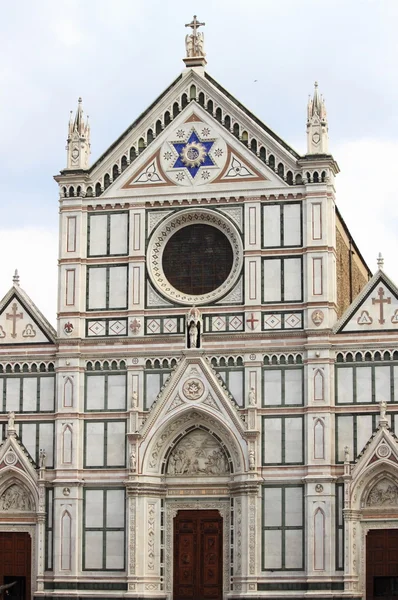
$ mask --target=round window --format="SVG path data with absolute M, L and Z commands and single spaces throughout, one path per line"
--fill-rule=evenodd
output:
M 164 220 L 153 233 L 148 245 L 147 265 L 150 278 L 160 292 L 168 299 L 183 304 L 202 304 L 215 301 L 226 294 L 236 284 L 241 272 L 243 261 L 243 249 L 240 236 L 235 226 L 224 215 L 208 209 L 190 209 L 176 212 Z
M 215 290 L 224 283 L 232 269 L 233 261 L 233 253 L 231 245 L 226 236 L 218 229 L 212 226 L 204 224 L 194 224 L 183 228 L 174 234 L 167 243 L 163 253 L 162 264 L 164 273 L 167 279 L 176 290 L 191 295 L 199 295 L 206 294 Z

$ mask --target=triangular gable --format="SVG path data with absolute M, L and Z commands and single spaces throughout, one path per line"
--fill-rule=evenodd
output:
M 351 491 L 358 487 L 358 483 L 364 479 L 371 483 L 376 472 L 385 473 L 383 472 L 394 472 L 397 479 L 398 475 L 398 439 L 389 429 L 387 419 L 381 419 L 378 428 L 372 435 L 352 467 L 351 474 Z
M 24 291 L 18 285 L 14 285 L 0 302 L 0 345 L 31 344 L 42 344 L 55 343 L 56 332 Z
M 391 280 L 387 277 L 383 271 L 379 270 L 367 284 L 359 295 L 336 324 L 334 329 L 336 333 L 356 332 L 393 331 L 398 331 L 398 290 Z
M 160 194 L 163 188 L 169 195 L 171 185 L 175 192 L 186 192 L 198 187 L 210 190 L 216 184 L 226 190 L 233 185 L 234 189 L 239 188 L 239 181 L 246 190 L 248 184 L 263 189 L 289 186 L 271 169 L 202 108 L 195 103 L 190 103 L 173 121 L 171 126 L 161 133 L 102 195 L 101 198 L 131 195 L 136 191 L 141 196 L 144 188 L 146 193 Z
M 243 436 L 247 426 L 242 419 L 230 394 L 209 363 L 202 358 L 193 354 L 185 358 L 180 362 L 177 368 L 171 375 L 164 387 L 153 404 L 146 420 L 140 432 L 140 436 L 145 439 L 154 427 L 157 427 L 171 416 L 193 409 L 201 409 L 216 416 L 226 422 L 236 432 Z
M 16 434 L 14 430 L 10 430 L 6 439 L 0 447 L 0 479 L 3 475 L 3 472 L 11 467 L 17 472 L 27 474 L 30 479 L 35 482 L 38 479 L 35 462 L 34 461 L 20 439 Z

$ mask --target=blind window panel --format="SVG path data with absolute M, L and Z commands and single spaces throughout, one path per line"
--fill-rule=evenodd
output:
M 36 423 L 21 423 L 21 434 L 22 442 L 28 451 L 33 460 L 36 460 L 36 450 L 37 446 L 36 429 Z
M 39 431 L 39 449 L 41 448 L 45 449 L 46 455 L 46 466 L 50 467 L 54 466 L 54 423 L 38 423 Z
M 285 405 L 301 405 L 303 402 L 303 371 L 300 367 L 300 369 L 284 369 L 285 387 Z
M 6 378 L 6 412 L 12 411 L 19 412 L 20 408 L 20 400 L 21 378 Z
M 37 377 L 25 377 L 22 379 L 23 393 L 23 412 L 34 412 L 37 410 L 38 390 L 38 381 Z
M 51 376 L 45 377 L 39 377 L 40 401 L 40 411 L 53 411 L 55 402 L 55 377 Z
M 113 410 L 126 410 L 126 374 L 117 375 L 109 374 L 108 376 L 107 389 L 107 405 L 108 409 Z
M 127 308 L 127 266 L 121 266 L 119 267 L 109 267 L 109 308 Z
M 115 421 L 116 422 L 109 421 L 107 424 L 107 436 L 106 459 L 106 463 L 107 467 L 121 467 L 125 466 L 126 460 L 126 450 L 125 441 L 126 427 L 125 422 Z
M 302 298 L 302 275 L 301 270 L 302 262 L 300 258 L 288 258 L 283 261 L 284 267 L 284 293 L 283 297 L 284 301 L 300 301 Z
M 104 525 L 104 491 L 96 489 L 92 490 L 87 489 L 85 493 L 85 526 L 88 528 L 102 528 Z
M 282 371 L 278 369 L 264 369 L 263 373 L 264 389 L 264 406 L 274 406 L 282 404 Z
M 89 220 L 89 225 L 90 229 L 89 234 L 89 256 L 99 256 L 107 254 L 108 232 L 108 228 L 107 224 L 108 220 L 107 215 L 90 215 Z
M 105 309 L 107 306 L 107 268 L 105 267 L 88 268 L 88 289 L 89 293 L 88 304 L 88 309 Z
M 356 399 L 357 403 L 368 403 L 372 402 L 372 367 L 357 367 L 355 371 L 356 377 Z
M 109 250 L 111 255 L 124 254 L 128 253 L 128 213 L 117 213 L 110 216 L 110 245 Z
M 380 403 L 382 401 L 391 402 L 391 370 L 390 366 L 375 366 L 374 370 L 375 372 L 375 399 L 376 403 Z
M 105 375 L 86 375 L 86 410 L 105 410 Z
M 345 367 L 336 369 L 337 377 L 337 399 L 338 403 L 352 403 L 354 397 L 353 374 L 353 367 Z
M 283 456 L 282 453 L 282 444 L 283 440 L 282 431 L 282 419 L 277 417 L 278 418 L 263 418 L 263 464 L 281 464 Z
M 300 417 L 286 417 L 284 420 L 284 439 L 285 451 L 284 462 L 285 464 L 296 463 L 303 463 L 303 447 L 304 443 L 303 434 L 303 419 Z
M 280 302 L 282 298 L 281 295 L 281 259 L 275 259 L 269 260 L 267 259 L 263 261 L 264 297 L 264 302 Z
M 86 422 L 85 457 L 85 466 L 90 467 L 101 467 L 105 466 L 104 463 L 105 424 L 102 422 Z
M 351 455 L 354 459 L 362 450 L 369 440 L 372 435 L 373 431 L 373 415 L 357 415 L 356 420 L 356 441 L 355 456 Z
M 159 393 L 161 385 L 161 373 L 150 373 L 146 374 L 145 407 L 147 409 L 149 409 Z
M 283 226 L 284 242 L 284 246 L 301 246 L 301 204 L 285 204 L 283 208 Z
M 351 458 L 354 454 L 354 435 L 353 437 L 354 420 L 353 416 L 349 415 L 336 415 L 337 441 L 337 460 L 340 462 L 344 462 L 344 449 L 347 445 L 349 450 Z
M 281 246 L 281 205 L 268 205 L 263 207 L 263 227 L 264 227 L 263 231 L 264 247 L 277 247 Z

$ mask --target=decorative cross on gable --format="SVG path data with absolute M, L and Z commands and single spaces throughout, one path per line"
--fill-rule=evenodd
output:
M 6 319 L 8 320 L 12 320 L 12 330 L 11 337 L 15 338 L 16 336 L 17 338 L 16 328 L 16 324 L 17 320 L 22 319 L 23 319 L 23 313 L 21 312 L 17 313 L 18 307 L 17 303 L 14 302 L 12 305 L 12 313 L 7 313 L 6 315 Z
M 385 298 L 384 300 L 384 289 L 381 287 L 378 288 L 378 293 L 379 299 L 375 298 L 372 298 L 372 304 L 374 305 L 379 304 L 379 311 L 380 309 L 379 317 L 379 321 L 380 325 L 385 323 L 384 314 L 384 304 L 391 304 L 391 297 Z

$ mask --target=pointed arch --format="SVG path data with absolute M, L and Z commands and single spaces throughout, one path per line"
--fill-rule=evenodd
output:
M 69 424 L 64 427 L 62 434 L 62 464 L 71 464 L 73 460 L 73 433 L 72 428 Z
M 325 444 L 324 425 L 324 421 L 321 419 L 316 419 L 314 423 L 314 452 L 313 450 L 314 459 L 325 459 Z
M 314 374 L 314 401 L 324 401 L 324 374 L 322 369 L 316 369 L 315 373 Z
M 72 553 L 71 535 L 72 531 L 72 519 L 71 515 L 68 510 L 65 510 L 61 517 L 61 537 L 60 560 L 60 569 L 71 571 Z
M 181 408 L 165 418 L 158 429 L 156 436 L 150 435 L 143 443 L 141 447 L 141 463 L 143 472 L 162 473 L 172 447 L 189 431 L 201 427 L 216 438 L 231 458 L 231 472 L 240 472 L 248 468 L 247 443 L 242 436 L 231 423 L 226 424 L 224 415 L 220 412 L 201 405 L 191 408 L 184 403 Z
M 63 406 L 66 407 L 73 407 L 73 382 L 71 377 L 66 377 L 65 382 L 64 380 L 63 401 Z
M 3 475 L 0 486 L 0 511 L 8 511 L 12 512 L 15 510 L 29 512 L 37 512 L 39 505 L 39 501 L 37 487 L 32 480 L 28 477 L 27 473 L 18 468 L 10 467 L 2 471 Z M 15 500 L 10 500 L 7 496 L 7 492 L 13 488 L 18 488 L 23 499 L 19 500 L 16 498 L 16 494 L 14 494 Z M 18 504 L 21 508 L 15 508 Z
M 313 543 L 314 551 L 314 570 L 321 571 L 325 570 L 325 514 L 323 510 L 319 507 L 315 510 L 314 517 L 314 545 Z

